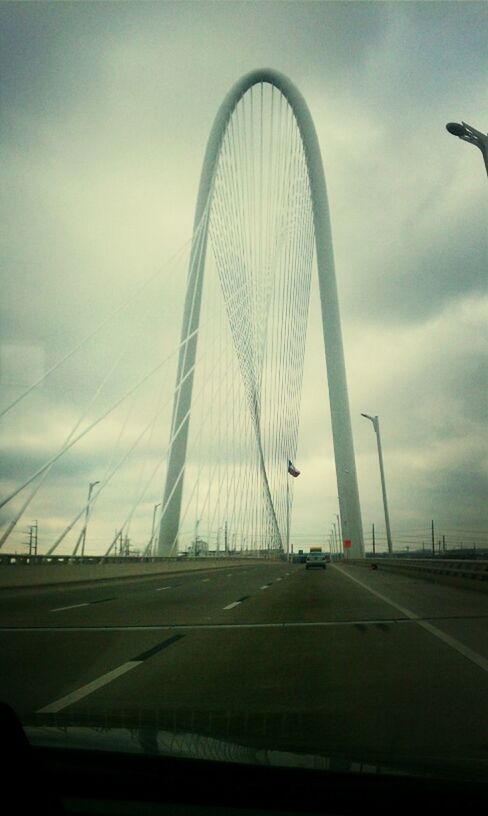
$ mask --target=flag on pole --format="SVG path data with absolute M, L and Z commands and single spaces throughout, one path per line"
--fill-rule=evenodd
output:
M 300 476 L 300 471 L 296 469 L 291 460 L 288 460 L 288 472 L 291 476 L 296 477 Z

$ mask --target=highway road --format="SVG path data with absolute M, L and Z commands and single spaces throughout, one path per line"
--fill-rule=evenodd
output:
M 345 564 L 328 566 L 325 572 L 281 561 L 222 570 L 51 588 L 0 591 L 1 659 L 0 698 L 12 705 L 25 722 L 162 729 L 176 733 L 200 734 L 247 746 L 345 758 L 403 768 L 430 768 L 485 779 L 488 768 L 488 595 Z

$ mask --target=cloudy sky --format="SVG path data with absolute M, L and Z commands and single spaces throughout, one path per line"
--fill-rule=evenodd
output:
M 448 543 L 488 540 L 487 189 L 481 153 L 446 133 L 445 122 L 463 120 L 484 131 L 488 130 L 488 4 L 465 2 L 214 2 L 71 3 L 1 3 L 1 21 L 2 279 L 0 357 L 1 406 L 8 404 L 116 311 L 115 317 L 37 389 L 0 420 L 2 456 L 1 493 L 6 496 L 55 453 L 85 409 L 89 418 L 98 415 L 177 344 L 186 256 L 203 153 L 213 118 L 226 91 L 244 73 L 258 67 L 274 67 L 291 77 L 309 104 L 323 153 L 329 196 L 363 521 L 367 540 L 373 523 L 385 535 L 374 433 L 360 412 L 380 415 L 393 538 L 398 547 L 428 539 L 431 518 Z M 327 535 L 338 510 L 316 281 L 312 286 L 298 461 L 303 476 L 296 480 L 293 531 L 296 543 Z M 121 455 L 120 421 L 126 422 L 127 439 L 143 430 L 162 394 L 150 381 L 141 407 L 116 414 L 55 465 L 5 549 L 21 549 L 27 526 L 39 518 L 41 549 L 45 549 L 83 504 L 88 484 Z M 131 488 L 151 473 L 166 442 L 163 408 L 156 429 L 105 501 L 105 515 L 92 530 L 92 547 L 100 551 L 123 517 Z M 91 393 L 121 353 L 123 362 L 94 407 L 89 405 Z M 29 494 L 24 492 L 0 511 L 4 528 Z M 146 528 L 163 478 L 163 470 L 145 500 Z M 137 544 L 145 538 L 142 524 L 132 532 Z

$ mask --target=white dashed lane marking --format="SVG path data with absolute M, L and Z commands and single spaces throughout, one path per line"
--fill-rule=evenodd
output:
M 106 598 L 95 600 L 88 602 L 84 602 L 50 610 L 50 612 L 58 612 L 81 607 L 88 606 L 96 605 L 112 601 L 117 599 L 113 597 L 109 597 L 111 598 Z
M 84 602 L 86 603 L 81 603 L 62 607 L 49 610 L 51 611 L 49 612 L 58 612 L 73 609 L 88 606 L 91 604 L 88 602 Z
M 87 684 L 38 710 L 38 713 L 56 713 L 70 705 L 77 702 L 131 670 L 141 665 L 144 661 L 180 640 L 185 635 L 173 635 L 173 636 L 131 660 L 104 674 Z
M 224 607 L 222 608 L 225 610 L 229 610 L 239 605 L 244 601 L 248 599 L 251 596 L 243 596 L 243 597 L 234 602 L 231 603 Z

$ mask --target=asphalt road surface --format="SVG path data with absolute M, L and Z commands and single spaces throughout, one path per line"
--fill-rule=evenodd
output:
M 389 764 L 394 768 L 436 769 L 479 779 L 488 771 L 488 595 L 358 567 L 329 565 L 325 572 L 277 562 L 221 570 L 72 586 L 0 591 L 0 698 L 12 705 L 26 723 L 160 729 L 178 734 L 200 734 L 240 745 Z

